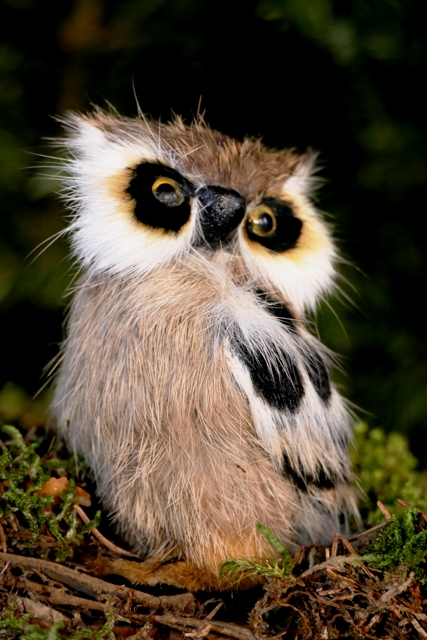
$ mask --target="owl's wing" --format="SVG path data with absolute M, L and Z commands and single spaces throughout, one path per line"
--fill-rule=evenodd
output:
M 333 488 L 336 484 L 349 482 L 350 476 L 347 459 L 347 444 L 350 432 L 348 415 L 341 397 L 331 383 L 321 346 L 282 303 L 267 304 L 261 299 L 264 321 L 257 320 L 257 327 L 235 321 L 232 331 L 228 331 L 228 357 L 232 375 L 249 402 L 254 425 L 258 436 L 279 471 L 287 475 L 301 491 Z M 257 294 L 257 303 L 261 297 Z

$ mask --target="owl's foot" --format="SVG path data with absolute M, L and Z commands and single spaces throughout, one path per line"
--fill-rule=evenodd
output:
M 208 590 L 227 590 L 237 588 L 235 581 L 231 582 L 227 577 L 223 577 L 198 567 L 186 560 L 178 560 L 170 562 L 156 558 L 152 558 L 140 563 L 124 559 L 117 559 L 109 561 L 105 568 L 107 573 L 112 573 L 126 578 L 133 583 L 154 586 L 161 584 L 166 584 L 191 591 Z M 247 588 L 254 585 L 258 580 L 251 579 L 244 579 L 239 583 L 238 588 Z

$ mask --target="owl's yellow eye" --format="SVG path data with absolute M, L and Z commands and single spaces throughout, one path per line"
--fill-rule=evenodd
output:
M 184 202 L 185 196 L 179 184 L 173 179 L 166 177 L 160 177 L 152 184 L 152 192 L 157 200 L 169 207 L 174 207 L 179 206 Z
M 266 205 L 262 204 L 254 209 L 250 214 L 248 219 L 247 226 L 249 232 L 260 237 L 267 237 L 273 235 L 277 227 L 277 222 L 276 217 L 272 209 Z

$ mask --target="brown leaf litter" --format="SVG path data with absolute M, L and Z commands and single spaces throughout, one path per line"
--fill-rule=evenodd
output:
M 337 535 L 328 554 L 323 547 L 300 548 L 296 556 L 293 574 L 286 578 L 266 578 L 263 585 L 249 590 L 229 593 L 187 593 L 166 587 L 146 588 L 114 583 L 95 575 L 105 554 L 93 538 L 79 562 L 58 563 L 9 551 L 0 553 L 0 603 L 3 617 L 8 605 L 12 606 L 16 617 L 26 613 L 32 623 L 46 629 L 61 619 L 66 625 L 57 633 L 64 639 L 81 628 L 99 631 L 109 615 L 117 616 L 112 633 L 117 638 L 162 639 L 206 638 L 210 639 L 233 638 L 240 640 L 275 638 L 298 640 L 372 639 L 377 638 L 404 640 L 427 638 L 426 594 L 412 575 L 389 574 L 366 567 L 349 542 Z

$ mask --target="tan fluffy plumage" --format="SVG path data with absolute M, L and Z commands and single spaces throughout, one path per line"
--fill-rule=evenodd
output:
M 158 579 L 189 586 L 188 572 L 200 575 L 199 587 L 218 587 L 218 567 L 229 557 L 267 557 L 272 553 L 255 528 L 258 521 L 268 526 L 290 549 L 298 543 L 327 542 L 355 510 L 347 450 L 349 419 L 341 397 L 328 380 L 326 352 L 306 328 L 303 313 L 333 286 L 335 251 L 329 231 L 308 199 L 313 156 L 266 150 L 257 139 L 238 142 L 208 128 L 200 119 L 188 127 L 179 120 L 167 125 L 136 119 L 124 119 L 97 111 L 88 116 L 70 115 L 65 121 L 69 136 L 63 144 L 68 148 L 66 198 L 75 215 L 70 225 L 73 251 L 82 269 L 74 295 L 51 409 L 59 432 L 94 470 L 99 495 L 131 548 L 157 561 L 181 557 L 181 579 L 169 563 Z

